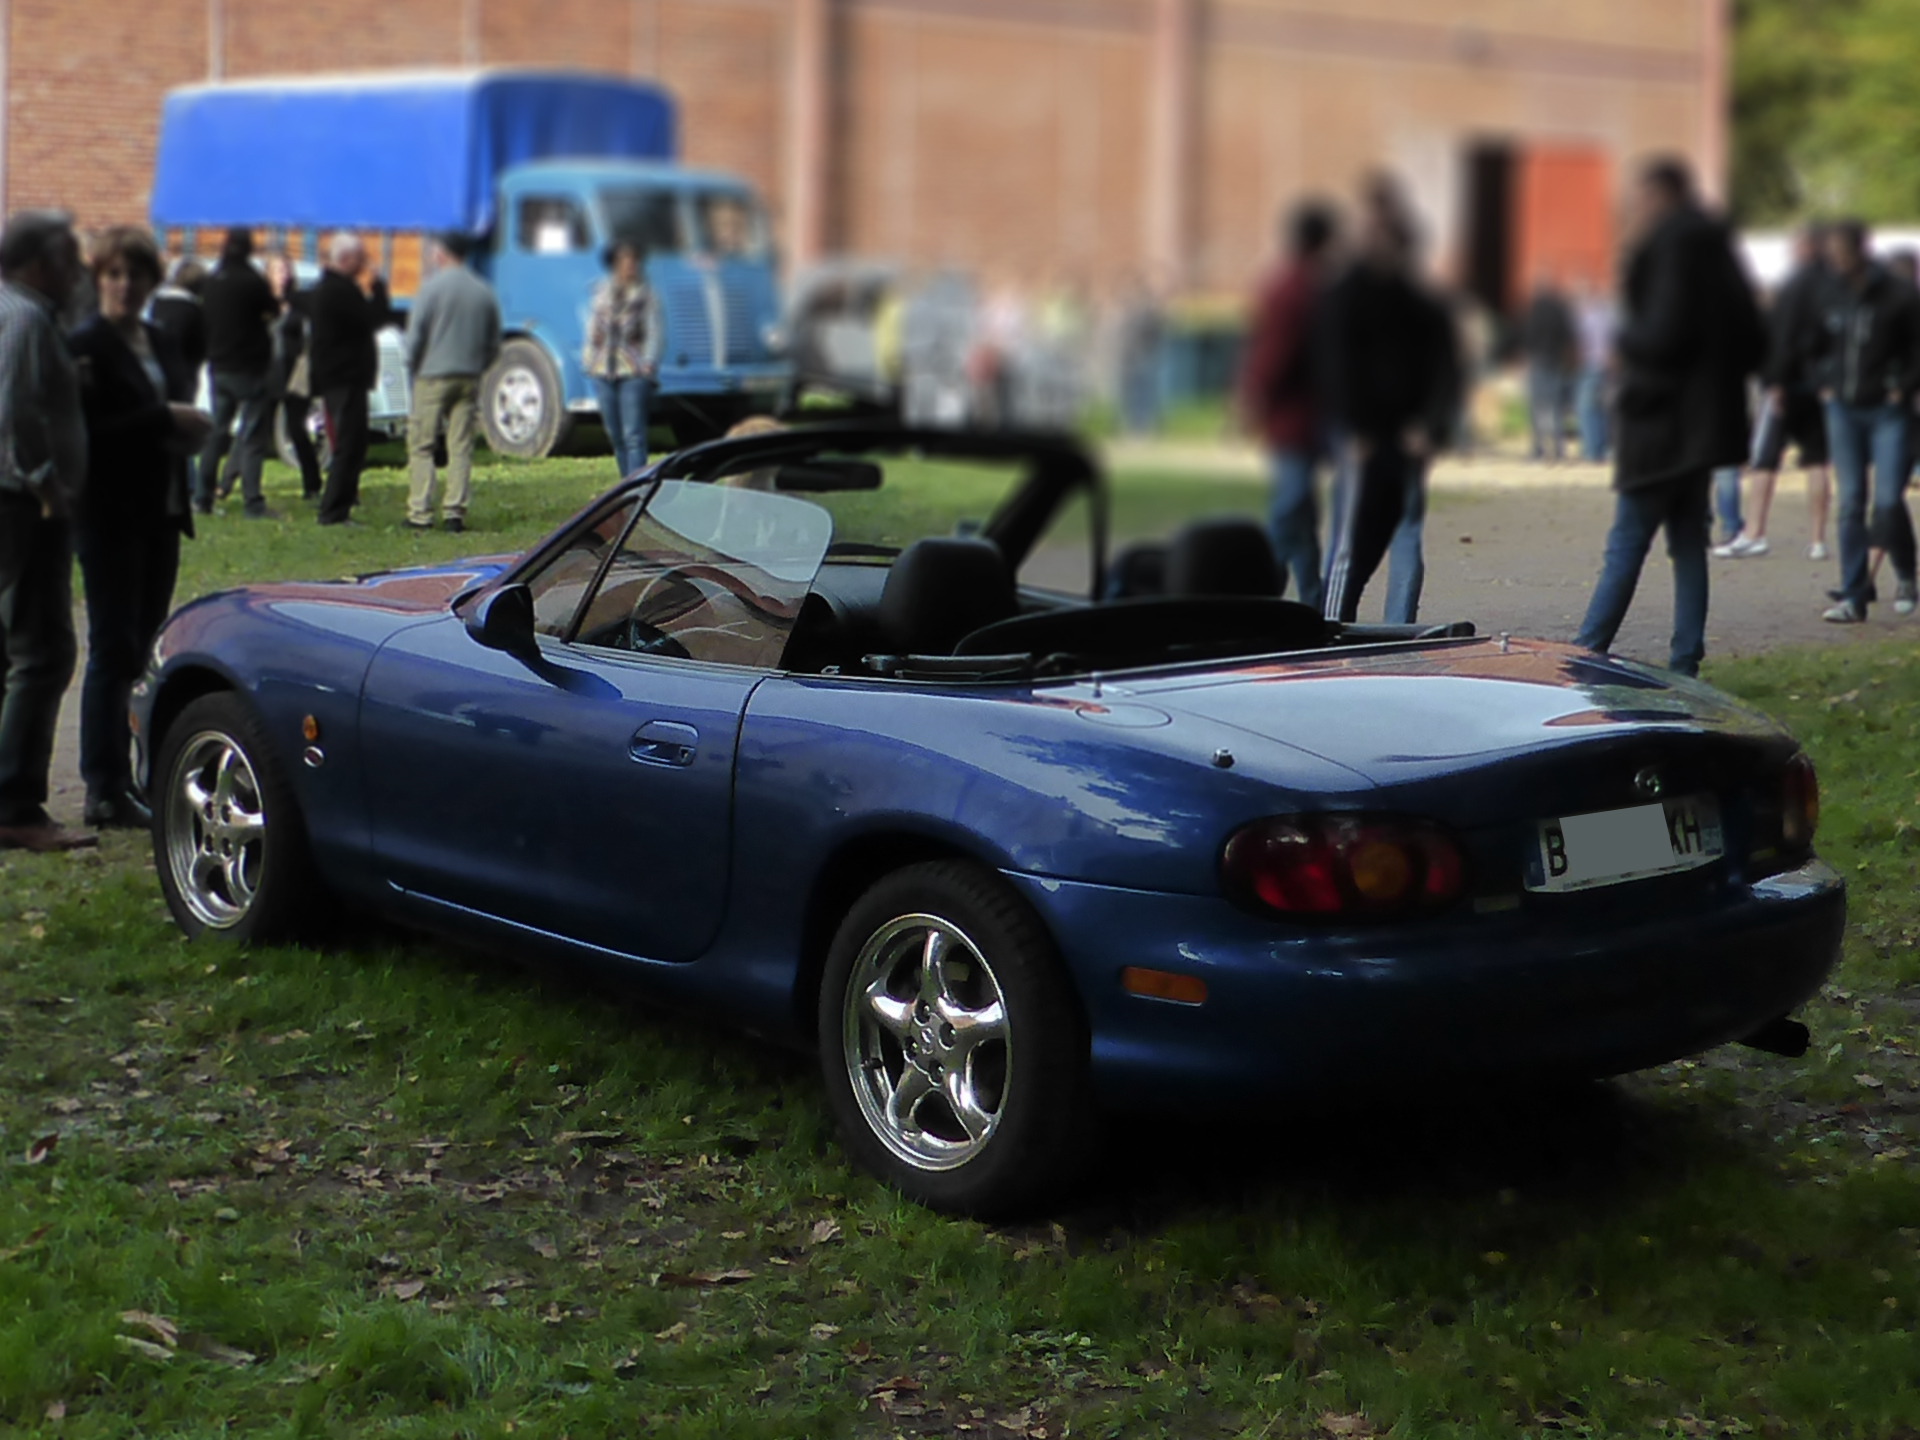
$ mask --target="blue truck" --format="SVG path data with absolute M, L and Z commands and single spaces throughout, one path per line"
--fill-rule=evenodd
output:
M 450 230 L 482 239 L 474 264 L 496 286 L 507 342 L 483 384 L 482 419 L 489 446 L 502 453 L 538 458 L 564 445 L 574 420 L 597 408 L 579 359 L 588 304 L 606 246 L 622 238 L 641 242 L 664 317 L 655 413 L 683 441 L 714 435 L 748 414 L 778 410 L 790 397 L 794 372 L 785 351 L 774 255 L 763 205 L 746 180 L 676 164 L 676 107 L 662 88 L 622 78 L 567 72 L 491 69 L 305 77 L 192 86 L 171 91 L 164 101 L 151 203 L 151 222 L 174 244 L 191 251 L 224 227 L 247 226 L 309 262 L 334 230 L 354 230 L 368 238 L 402 305 L 420 277 L 424 237 Z M 403 422 L 408 392 L 398 343 L 387 343 L 373 405 L 375 424 Z

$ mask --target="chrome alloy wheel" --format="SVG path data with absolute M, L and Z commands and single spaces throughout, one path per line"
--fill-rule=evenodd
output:
M 887 922 L 867 940 L 853 964 L 847 986 L 842 1028 L 844 1057 L 854 1096 L 871 1131 L 896 1157 L 924 1171 L 950 1171 L 977 1157 L 990 1143 L 1004 1114 L 1013 1040 L 1000 984 L 975 944 L 952 923 L 930 914 L 911 914 Z
M 494 384 L 492 396 L 492 414 L 496 432 L 510 443 L 518 445 L 530 444 L 538 437 L 544 417 L 546 398 L 540 378 L 526 365 L 515 365 L 500 374 Z
M 201 924 L 216 930 L 230 929 L 245 917 L 258 891 L 264 858 L 266 827 L 260 784 L 243 750 L 227 735 L 213 729 L 196 734 L 178 753 L 166 800 L 166 854 L 174 884 L 183 902 Z

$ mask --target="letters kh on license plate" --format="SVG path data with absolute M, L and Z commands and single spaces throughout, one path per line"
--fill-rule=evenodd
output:
M 1711 796 L 1696 796 L 1624 809 L 1543 821 L 1539 830 L 1539 871 L 1528 887 L 1538 891 L 1572 891 L 1686 870 L 1711 862 L 1725 852 L 1718 805 Z

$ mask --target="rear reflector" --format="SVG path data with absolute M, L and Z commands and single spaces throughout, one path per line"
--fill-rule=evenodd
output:
M 1141 967 L 1126 967 L 1121 972 L 1121 982 L 1124 989 L 1134 994 L 1196 1006 L 1205 1002 L 1208 992 L 1205 982 L 1196 977 Z

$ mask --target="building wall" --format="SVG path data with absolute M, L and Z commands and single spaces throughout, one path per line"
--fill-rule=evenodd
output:
M 766 192 L 780 227 L 801 184 L 817 192 L 817 234 L 786 237 L 790 247 L 880 254 L 923 265 L 954 264 L 1033 283 L 1054 277 L 1104 286 L 1171 261 L 1191 288 L 1237 290 L 1270 250 L 1274 217 L 1288 198 L 1310 189 L 1344 196 L 1362 171 L 1385 164 L 1402 172 L 1427 218 L 1436 257 L 1448 262 L 1460 242 L 1464 152 L 1477 140 L 1595 147 L 1617 171 L 1647 150 L 1675 150 L 1716 166 L 1720 71 L 1707 35 L 1727 0 L 1102 0 L 829 0 L 822 153 L 795 153 L 794 0 L 110 0 L 0 0 L 7 34 L 5 205 L 64 204 L 88 223 L 141 219 L 147 205 L 155 119 L 166 88 L 205 79 L 346 68 L 504 63 L 567 65 L 659 77 L 679 96 L 686 158 L 744 173 Z M 1168 97 L 1163 52 L 1169 33 L 1186 36 L 1184 89 Z

